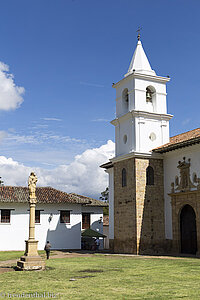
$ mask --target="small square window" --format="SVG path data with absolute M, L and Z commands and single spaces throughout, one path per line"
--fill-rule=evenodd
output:
M 1 212 L 1 223 L 10 223 L 10 210 L 6 209 L 2 209 Z
M 35 223 L 40 223 L 40 210 L 35 210 Z
M 64 211 L 60 211 L 60 223 L 70 223 L 70 211 L 66 211 L 62 210 Z

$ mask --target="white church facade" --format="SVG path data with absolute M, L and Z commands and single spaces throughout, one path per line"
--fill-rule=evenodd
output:
M 109 175 L 109 230 L 110 245 L 114 252 L 120 252 L 140 254 L 145 253 L 179 253 L 200 254 L 200 128 L 169 138 L 169 121 L 173 116 L 167 113 L 166 85 L 171 78 L 158 76 L 152 68 L 144 51 L 138 35 L 138 42 L 127 73 L 122 80 L 112 86 L 116 89 L 116 118 L 111 122 L 115 127 L 115 157 L 102 166 Z
M 77 250 L 81 249 L 81 233 L 83 229 L 90 228 L 102 234 L 103 234 L 103 208 L 106 204 L 101 201 L 75 194 L 69 194 L 50 187 L 36 187 L 36 194 L 37 200 L 35 218 L 35 237 L 38 242 L 38 250 L 43 250 L 46 243 L 49 239 L 53 249 L 61 250 L 62 249 L 72 249 Z M 27 240 L 29 235 L 29 195 L 28 188 L 24 187 L 4 186 L 0 186 L 0 237 L 1 235 L 0 251 L 15 250 L 25 250 L 25 240 Z M 100 249 L 103 249 L 103 240 L 100 238 Z

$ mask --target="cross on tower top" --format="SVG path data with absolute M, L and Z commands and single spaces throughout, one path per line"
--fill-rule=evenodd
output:
M 139 27 L 138 26 L 138 30 L 135 32 L 138 32 L 137 38 L 139 42 L 140 40 L 140 30 L 143 28 Z

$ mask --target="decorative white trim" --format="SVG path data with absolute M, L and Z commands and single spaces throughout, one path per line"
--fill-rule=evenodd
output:
M 161 114 L 153 112 L 140 111 L 132 110 L 127 113 L 120 116 L 110 122 L 111 124 L 115 126 L 121 122 L 122 121 L 129 119 L 131 117 L 133 118 L 134 116 L 139 117 L 144 117 L 146 119 L 150 119 L 163 120 L 168 121 L 174 116 L 170 114 Z
M 110 162 L 114 163 L 117 162 L 131 158 L 135 157 L 136 158 L 151 158 L 164 159 L 163 155 L 159 153 L 150 152 L 148 153 L 132 152 L 124 155 L 123 155 L 115 157 L 111 159 L 110 158 Z
M 132 73 L 131 73 L 118 82 L 112 85 L 113 88 L 115 88 L 121 85 L 123 81 L 123 84 L 125 80 L 129 80 L 133 78 L 145 79 L 154 81 L 154 82 L 158 81 L 156 82 L 169 82 L 170 80 L 170 78 L 168 77 L 164 77 L 155 75 L 151 75 L 143 74 L 134 72 Z

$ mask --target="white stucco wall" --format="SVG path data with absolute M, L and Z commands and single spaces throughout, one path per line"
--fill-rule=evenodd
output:
M 166 114 L 167 113 L 166 100 L 166 82 L 159 82 L 158 80 L 141 78 L 136 78 L 135 81 L 135 106 L 135 110 L 146 111 L 152 111 L 156 113 L 162 114 Z M 153 100 L 153 110 L 151 107 L 146 101 L 146 89 L 149 85 L 150 86 L 154 88 L 156 92 L 155 93 L 155 100 Z
M 110 168 L 106 171 L 109 175 L 109 239 L 114 239 L 114 168 Z
M 162 80 L 159 81 L 159 77 L 149 77 L 148 79 L 144 77 L 131 76 L 128 78 L 122 79 L 116 87 L 116 117 L 119 117 L 125 114 L 126 112 L 134 110 L 142 111 L 153 112 L 161 114 L 167 114 L 166 95 L 166 83 Z M 146 101 L 146 88 L 150 86 L 155 89 L 155 97 L 153 97 L 153 102 L 151 106 Z M 124 110 L 123 100 L 122 96 L 124 89 L 128 89 L 129 101 L 128 110 Z
M 152 115 L 152 118 L 137 117 L 135 121 L 136 123 L 135 128 L 136 126 L 136 132 L 135 134 L 136 136 L 135 151 L 145 153 L 166 143 L 169 142 L 169 122 L 161 119 L 160 116 L 156 117 L 155 115 L 154 119 Z M 155 138 L 154 140 L 150 139 L 150 134 L 154 134 Z
M 82 210 L 84 211 L 91 212 L 91 228 L 100 232 L 103 233 L 103 223 L 99 224 L 100 217 L 103 217 L 103 208 L 99 207 L 84 207 L 78 204 L 37 204 L 35 209 L 40 210 L 40 224 L 35 224 L 35 238 L 39 241 L 38 246 L 38 250 L 43 250 L 47 240 L 49 240 L 52 246 L 52 249 L 81 249 L 81 237 L 82 215 Z M 29 208 L 28 204 L 12 203 L 0 203 L 0 209 L 13 209 L 11 212 L 11 220 L 10 224 L 4 223 L 0 223 L 0 237 L 1 235 L 0 251 L 5 250 L 25 250 L 25 242 L 28 238 L 29 230 Z M 60 210 L 70 210 L 70 224 L 60 223 Z M 51 213 L 53 215 L 52 219 L 49 223 L 49 217 Z
M 0 223 L 0 235 L 1 237 L 0 250 L 24 250 L 25 248 L 25 241 L 28 237 L 28 234 L 29 230 L 28 228 L 29 224 L 28 211 L 29 206 L 24 204 L 20 204 L 16 205 L 15 203 L 1 203 L 0 205 L 0 209 L 12 209 L 10 219 L 11 217 L 11 221 L 8 225 L 8 223 Z
M 144 76 L 140 74 L 133 74 L 125 78 L 115 85 L 116 91 L 116 119 L 111 122 L 115 127 L 116 156 L 124 155 L 133 152 L 148 153 L 155 148 L 169 142 L 169 121 L 172 116 L 167 114 L 166 95 L 166 83 L 169 79 L 156 76 Z M 154 91 L 152 98 L 152 103 L 146 101 L 146 88 L 149 87 Z M 123 91 L 128 88 L 129 102 L 124 110 L 125 105 L 124 104 Z M 154 139 L 150 138 L 153 134 Z M 127 141 L 124 139 L 127 135 Z
M 133 111 L 128 113 L 117 120 L 114 120 L 113 123 L 116 129 L 115 135 L 116 147 L 116 156 L 124 155 L 132 152 L 149 153 L 153 149 L 164 144 L 169 142 L 169 118 L 165 116 L 158 114 L 151 114 L 143 112 L 137 112 Z M 123 140 L 126 134 L 127 140 Z M 150 138 L 153 133 L 154 139 Z
M 179 176 L 180 179 L 180 173 L 178 167 L 177 169 L 178 161 L 183 161 L 183 157 L 186 157 L 186 161 L 187 161 L 189 157 L 191 159 L 190 176 L 190 177 L 192 181 L 192 176 L 194 172 L 196 173 L 199 178 L 200 176 L 200 145 L 198 144 L 196 145 L 195 145 L 168 152 L 164 154 L 164 184 L 165 206 L 165 225 L 166 237 L 167 239 L 171 239 L 173 238 L 172 233 L 172 219 L 171 202 L 170 204 L 171 199 L 169 195 L 167 194 L 171 192 L 171 183 L 176 181 L 175 180 L 175 176 Z
M 134 87 L 134 81 L 128 78 L 127 78 L 123 80 L 123 84 L 119 85 L 116 90 L 116 117 L 118 117 L 124 114 L 133 109 L 135 108 L 132 106 L 134 102 L 133 96 L 132 92 Z M 128 109 L 125 110 L 124 107 L 122 96 L 124 89 L 128 88 L 129 98 Z

